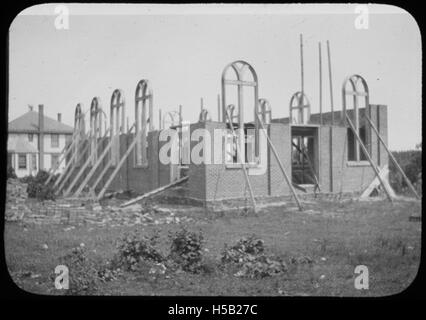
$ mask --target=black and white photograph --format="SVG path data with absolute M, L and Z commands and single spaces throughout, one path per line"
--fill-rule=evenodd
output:
M 7 172 L 4 207 L 4 248 L 7 271 L 14 284 L 25 293 L 46 296 L 253 297 L 387 297 L 403 293 L 414 283 L 420 267 L 422 222 L 422 41 L 417 20 L 404 8 L 383 4 L 124 4 L 49 3 L 31 6 L 18 13 L 9 26 L 7 56 Z M 201 306 L 169 302 L 165 315 L 207 316 L 236 314 L 261 315 L 258 304 Z

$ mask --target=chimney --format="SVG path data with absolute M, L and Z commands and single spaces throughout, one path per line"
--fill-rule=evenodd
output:
M 61 122 L 61 113 L 58 113 L 57 116 L 57 121 L 60 122 Z
M 44 170 L 44 105 L 40 104 L 39 105 L 39 111 L 38 113 L 39 117 L 38 122 L 39 120 L 39 136 L 38 140 L 39 158 L 39 170 Z
M 32 105 L 28 105 L 28 107 L 29 111 L 33 111 L 33 106 Z

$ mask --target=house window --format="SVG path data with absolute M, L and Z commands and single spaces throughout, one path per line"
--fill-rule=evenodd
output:
M 58 148 L 59 146 L 59 135 L 57 134 L 51 134 L 51 147 L 54 148 Z
M 10 167 L 14 167 L 13 162 L 13 154 L 9 153 L 7 155 L 7 166 Z
M 31 154 L 31 169 L 33 170 L 37 170 L 37 158 L 36 154 Z
M 51 157 L 51 168 L 55 167 L 57 164 L 59 160 L 59 155 L 55 154 L 52 154 Z
M 72 140 L 72 135 L 65 135 L 65 140 L 66 144 L 69 144 Z
M 367 157 L 362 148 L 360 144 L 358 144 L 359 149 L 358 151 L 359 159 L 357 159 L 356 146 L 356 138 L 351 128 L 347 128 L 348 157 L 348 161 L 366 161 Z M 367 149 L 367 138 L 366 131 L 365 127 L 360 127 L 359 132 L 359 136 L 362 142 Z
M 29 142 L 33 142 L 33 134 L 28 134 L 28 140 Z
M 21 169 L 27 169 L 27 155 L 25 154 L 19 154 L 18 159 L 18 168 Z

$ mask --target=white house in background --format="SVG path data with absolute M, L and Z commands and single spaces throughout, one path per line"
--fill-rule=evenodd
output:
M 57 162 L 61 153 L 65 146 L 72 138 L 73 128 L 61 122 L 61 114 L 58 112 L 57 120 L 44 116 L 44 110 L 43 105 L 39 105 L 39 112 L 34 111 L 30 105 L 28 112 L 12 121 L 8 125 L 8 141 L 7 145 L 8 161 L 8 165 L 13 167 L 17 176 L 22 177 L 29 175 L 35 175 L 38 171 L 41 168 L 47 171 Z M 66 164 L 64 160 L 56 172 L 61 172 Z

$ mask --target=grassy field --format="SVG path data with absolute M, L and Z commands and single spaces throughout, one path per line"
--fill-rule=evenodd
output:
M 399 201 L 392 204 L 382 201 L 359 202 L 355 201 L 342 202 L 306 202 L 306 211 L 302 212 L 284 207 L 264 208 L 256 215 L 241 216 L 237 214 L 220 216 L 207 216 L 201 209 L 181 207 L 177 215 L 189 216 L 195 220 L 186 224 L 188 229 L 203 232 L 205 240 L 204 261 L 210 268 L 210 272 L 199 274 L 167 272 L 163 275 L 152 275 L 147 272 L 126 272 L 116 280 L 101 283 L 95 294 L 104 295 L 187 295 L 296 296 L 384 296 L 399 293 L 409 286 L 417 274 L 420 258 L 421 222 L 409 220 L 409 215 L 421 215 L 421 204 L 417 202 Z M 149 233 L 154 228 L 159 231 L 161 248 L 166 251 L 169 246 L 167 234 L 180 228 L 180 224 L 166 224 L 158 226 L 121 227 L 111 228 L 106 227 L 80 226 L 68 231 L 66 225 L 28 225 L 8 222 L 5 227 L 6 258 L 10 274 L 17 285 L 26 291 L 43 294 L 63 294 L 54 287 L 52 275 L 60 257 L 74 247 L 84 244 L 92 259 L 101 265 L 113 257 L 116 250 L 115 243 L 125 233 L 137 228 Z M 225 243 L 232 244 L 242 237 L 255 234 L 264 240 L 266 250 L 281 257 L 286 261 L 308 257 L 311 263 L 288 263 L 288 271 L 276 276 L 260 279 L 249 279 L 237 277 L 232 272 L 220 269 L 220 255 Z M 354 288 L 354 270 L 357 265 L 366 265 L 369 270 L 369 289 L 360 291 Z

